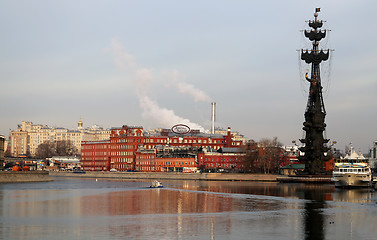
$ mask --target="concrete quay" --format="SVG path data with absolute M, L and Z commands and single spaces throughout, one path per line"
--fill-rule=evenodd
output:
M 318 183 L 322 184 L 333 183 L 331 179 L 331 178 L 330 174 L 329 176 L 290 176 L 278 177 L 277 180 L 278 182 L 283 183 Z
M 41 182 L 52 181 L 52 179 L 47 171 L 0 171 L 0 183 L 15 183 L 36 182 Z
M 188 173 L 166 172 L 88 172 L 84 173 L 62 172 L 54 172 L 50 171 L 50 176 L 65 177 L 71 177 L 94 178 L 104 178 L 127 179 L 150 179 L 185 180 L 193 180 L 216 181 L 253 181 L 272 182 L 276 182 L 280 175 L 266 174 L 243 174 L 221 173 Z

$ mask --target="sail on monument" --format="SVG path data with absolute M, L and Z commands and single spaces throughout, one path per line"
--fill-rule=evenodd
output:
M 319 48 L 319 42 L 326 37 L 327 30 L 321 30 L 324 21 L 318 20 L 318 14 L 321 10 L 316 7 L 314 15 L 314 21 L 310 20 L 307 22 L 311 30 L 304 30 L 304 34 L 312 43 L 312 49 L 301 49 L 301 60 L 305 61 L 307 64 L 311 64 L 310 77 L 309 76 L 309 69 L 307 70 L 305 78 L 310 84 L 307 104 L 304 116 L 305 120 L 303 129 L 305 133 L 305 138 L 299 141 L 304 144 L 299 150 L 305 154 L 299 157 L 300 160 L 305 162 L 305 172 L 308 174 L 320 174 L 324 172 L 324 162 L 329 160 L 330 156 L 326 153 L 330 150 L 327 146 L 329 139 L 324 139 L 324 132 L 326 127 L 325 120 L 326 112 L 322 92 L 323 86 L 322 88 L 320 73 L 320 66 L 321 62 L 328 60 L 330 51 L 329 49 L 323 50 Z

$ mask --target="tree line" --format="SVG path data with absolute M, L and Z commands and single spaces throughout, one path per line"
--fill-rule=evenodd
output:
M 246 144 L 242 146 L 243 149 L 246 154 L 243 160 L 244 168 L 244 172 L 255 173 L 262 173 L 266 174 L 271 173 L 279 173 L 280 166 L 283 160 L 282 149 L 282 143 L 278 141 L 277 137 L 272 138 L 274 139 L 270 139 L 264 138 L 258 142 L 251 140 Z

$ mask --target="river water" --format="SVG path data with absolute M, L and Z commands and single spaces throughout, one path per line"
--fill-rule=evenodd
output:
M 273 183 L 205 181 L 162 181 L 165 187 L 161 189 L 149 189 L 150 182 L 95 179 L 65 178 L 55 178 L 53 182 L 16 184 L 0 184 L 0 239 L 146 239 L 354 239 L 377 239 L 377 193 L 369 189 L 356 189 L 352 190 L 336 189 L 331 185 L 285 184 Z

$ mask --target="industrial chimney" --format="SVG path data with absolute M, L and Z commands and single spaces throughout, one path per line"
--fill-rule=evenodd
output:
M 215 134 L 215 110 L 216 102 L 213 102 L 211 103 L 212 107 L 212 123 L 211 130 L 211 134 Z

